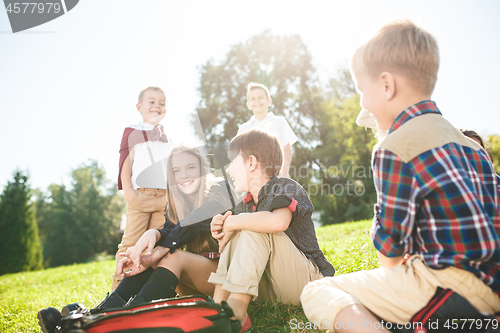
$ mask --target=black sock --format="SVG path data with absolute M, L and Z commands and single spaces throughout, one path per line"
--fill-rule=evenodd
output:
M 116 292 L 126 303 L 130 297 L 137 295 L 144 286 L 150 277 L 151 277 L 155 270 L 151 267 L 141 273 L 130 277 L 124 277 L 118 286 L 115 290 L 115 294 Z
M 150 301 L 159 299 L 172 298 L 175 294 L 175 290 L 177 286 L 179 281 L 177 277 L 174 273 L 167 269 L 162 267 L 157 267 L 156 269 L 144 286 L 140 291 L 138 295 L 142 296 L 146 301 Z

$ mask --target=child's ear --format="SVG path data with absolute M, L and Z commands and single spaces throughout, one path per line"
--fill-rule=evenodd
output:
M 141 109 L 141 103 L 139 103 L 141 102 L 137 103 L 136 107 L 139 112 L 141 113 L 140 107 Z
M 250 171 L 254 171 L 258 167 L 258 163 L 257 159 L 254 155 L 250 155 L 248 159 L 249 167 Z
M 382 72 L 380 76 L 380 78 L 386 100 L 390 100 L 393 99 L 396 93 L 396 82 L 395 78 L 391 73 L 387 72 Z
M 268 101 L 268 106 L 267 104 L 268 107 L 272 105 L 272 98 L 269 98 Z

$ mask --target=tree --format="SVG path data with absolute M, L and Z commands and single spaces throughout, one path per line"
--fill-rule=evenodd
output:
M 371 152 L 376 141 L 372 131 L 358 126 L 355 121 L 361 107 L 349 69 L 345 66 L 339 66 L 335 75 L 330 80 L 324 94 L 325 98 L 318 110 L 318 119 L 320 136 L 319 143 L 315 148 L 313 152 L 314 161 L 313 176 L 309 185 L 309 192 L 317 210 L 321 211 L 321 223 L 328 224 L 370 218 L 373 214 L 373 205 L 376 201 L 376 197 L 371 170 Z
M 313 199 L 316 209 L 322 211 L 321 220 L 323 224 L 329 224 L 370 218 L 373 214 L 373 205 L 376 201 L 370 162 L 371 158 L 371 152 L 376 141 L 372 131 L 358 126 L 355 121 L 360 109 L 358 95 L 352 95 L 342 101 L 334 100 L 326 100 L 319 113 L 320 127 L 320 143 L 314 151 L 315 164 L 313 181 L 309 188 L 309 192 Z
M 246 106 L 246 88 L 249 82 L 257 82 L 266 85 L 269 89 L 274 103 L 269 110 L 277 115 L 284 115 L 299 138 L 299 142 L 295 146 L 294 162 L 303 163 L 304 159 L 302 154 L 309 154 L 305 147 L 310 147 L 318 137 L 315 110 L 318 91 L 310 54 L 299 36 L 278 36 L 266 31 L 251 38 L 245 42 L 232 46 L 225 59 L 218 64 L 211 60 L 201 67 L 199 92 L 201 97 L 197 110 L 198 116 L 202 126 L 205 138 L 212 152 L 217 149 L 224 150 L 221 146 L 236 135 L 239 125 L 249 120 L 253 113 Z
M 118 195 L 114 185 L 110 185 L 105 177 L 105 173 L 94 160 L 89 162 L 72 171 L 72 181 L 70 190 L 64 185 L 51 184 L 49 188 L 49 198 L 41 197 L 38 201 L 38 206 L 44 208 L 39 210 L 41 232 L 43 236 L 44 250 L 48 265 L 55 266 L 87 261 L 98 253 L 105 252 L 114 253 L 121 237 L 118 232 L 122 213 L 125 205 L 122 197 Z
M 336 73 L 333 78 L 331 78 L 328 85 L 326 89 L 326 99 L 339 102 L 344 100 L 350 98 L 356 94 L 356 90 L 354 82 L 353 82 L 350 70 L 346 65 L 342 66 L 339 66 Z
M 492 135 L 488 136 L 487 144 L 487 148 L 489 148 L 490 155 L 495 168 L 496 173 L 500 175 L 500 135 Z
M 14 171 L 14 180 L 8 183 L 0 197 L 0 231 L 0 250 L 2 254 L 0 257 L 0 275 L 3 274 L 42 269 L 43 267 L 42 249 L 38 233 L 38 228 L 33 205 L 31 201 L 30 187 L 28 183 L 28 176 L 21 171 Z

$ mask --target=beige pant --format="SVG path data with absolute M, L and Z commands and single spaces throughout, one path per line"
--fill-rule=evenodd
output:
M 317 266 L 306 257 L 292 242 L 284 232 L 269 234 L 243 230 L 235 232 L 223 251 L 221 255 L 216 273 L 212 273 L 208 281 L 215 284 L 221 284 L 223 289 L 229 292 L 259 296 L 259 300 L 274 300 L 296 304 L 300 303 L 300 293 L 307 283 L 323 277 Z
M 464 270 L 452 267 L 441 270 L 430 269 L 421 260 L 419 254 L 409 258 L 405 264 L 396 266 L 392 269 L 382 268 L 366 271 L 362 271 L 323 279 L 309 283 L 302 292 L 301 299 L 306 316 L 312 322 L 320 323 L 324 320 L 329 323 L 333 322 L 340 311 L 351 304 L 361 304 L 383 320 L 395 323 L 407 323 L 420 310 L 425 306 L 434 295 L 437 287 L 451 289 L 465 298 L 480 311 L 490 314 L 500 311 L 500 298 L 486 285 L 473 274 Z
M 157 229 L 162 228 L 165 222 L 164 213 L 166 202 L 166 189 L 137 188 L 133 198 L 127 206 L 127 221 L 121 243 L 118 246 L 118 250 L 116 254 L 116 264 L 123 258 L 117 254 L 125 252 L 130 247 L 134 246 L 143 234 L 150 229 Z M 119 273 L 115 272 L 112 277 L 113 279 L 111 290 L 115 290 L 122 279 Z

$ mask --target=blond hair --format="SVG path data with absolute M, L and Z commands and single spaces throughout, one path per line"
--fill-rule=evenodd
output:
M 248 94 L 249 94 L 251 90 L 257 89 L 261 89 L 265 91 L 268 99 L 271 98 L 270 95 L 268 88 L 262 84 L 254 82 L 252 82 L 248 84 L 247 88 L 247 92 L 246 93 L 248 99 Z
M 355 69 L 360 59 L 364 68 L 370 77 L 375 78 L 385 71 L 398 73 L 403 75 L 407 78 L 410 85 L 415 89 L 424 94 L 432 94 L 436 83 L 440 60 L 437 42 L 433 36 L 423 29 L 415 25 L 412 21 L 406 19 L 393 21 L 385 25 L 381 28 L 372 36 L 368 42 L 360 46 L 356 51 L 351 61 L 351 67 Z
M 271 178 L 278 175 L 281 169 L 283 161 L 283 152 L 278 137 L 265 131 L 257 129 L 253 129 L 244 132 L 232 139 L 229 145 L 229 154 L 236 157 L 240 152 L 246 162 L 251 155 L 255 156 L 262 168 L 266 177 Z
M 164 91 L 160 88 L 158 87 L 150 86 L 140 92 L 138 99 L 138 101 L 140 104 L 142 100 L 146 91 L 150 90 L 155 91 L 161 92 L 164 96 L 165 95 Z
M 170 221 L 176 224 L 181 220 L 189 216 L 192 211 L 202 205 L 205 201 L 207 195 L 212 187 L 218 182 L 222 180 L 214 177 L 211 173 L 208 161 L 206 157 L 200 150 L 193 146 L 183 145 L 173 147 L 167 159 L 167 189 L 166 193 L 167 199 L 167 215 Z M 201 179 L 200 186 L 194 199 L 191 199 L 185 194 L 180 191 L 177 186 L 172 166 L 172 157 L 179 153 L 187 153 L 198 158 L 200 163 Z M 218 252 L 218 245 L 215 239 L 211 235 L 210 230 L 202 234 L 192 241 L 185 245 L 185 250 L 193 253 L 210 252 Z

